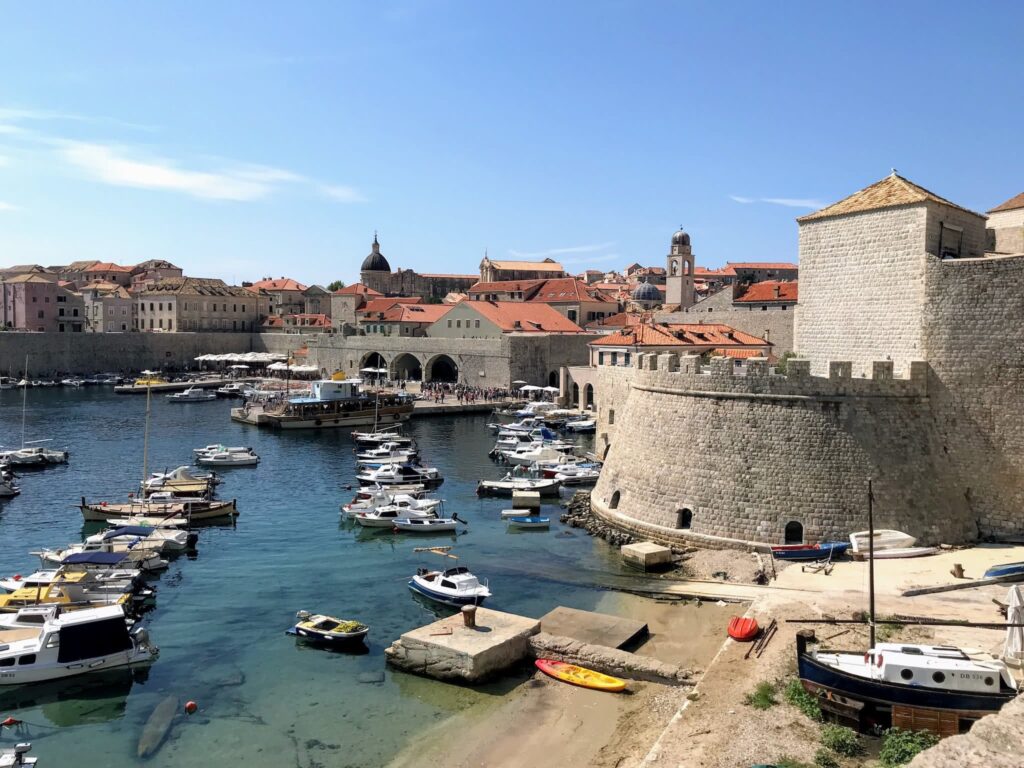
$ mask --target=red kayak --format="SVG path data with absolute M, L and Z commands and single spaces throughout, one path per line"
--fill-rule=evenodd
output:
M 751 641 L 757 636 L 760 630 L 759 626 L 756 620 L 752 618 L 746 618 L 734 617 L 730 620 L 727 631 L 730 637 L 738 641 Z

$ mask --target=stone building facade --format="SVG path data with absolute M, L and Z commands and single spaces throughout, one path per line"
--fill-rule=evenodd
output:
M 994 252 L 1011 254 L 1024 252 L 1024 192 L 989 211 L 987 225 L 989 234 L 988 249 Z
M 986 535 L 1021 534 L 1024 526 L 1024 344 L 1011 343 L 1024 312 L 1024 255 L 986 255 L 985 219 L 894 175 L 800 221 L 800 303 L 796 315 L 796 350 L 800 357 L 789 361 L 787 375 L 778 374 L 763 360 L 750 360 L 740 376 L 728 360 L 701 366 L 699 358 L 642 354 L 632 368 L 607 367 L 596 372 L 597 450 L 607 461 L 591 500 L 596 514 L 635 533 L 664 541 L 688 540 L 723 546 L 744 542 L 783 543 L 788 528 L 807 542 L 843 538 L 866 527 L 867 480 L 874 480 L 876 526 L 904 530 L 926 543 L 961 543 Z
M 256 332 L 260 330 L 262 318 L 267 314 L 267 297 L 246 288 L 229 286 L 220 279 L 170 278 L 156 282 L 137 295 L 137 330 L 152 332 L 194 332 L 207 331 Z
M 360 280 L 362 284 L 385 296 L 414 296 L 429 300 L 440 302 L 450 293 L 465 293 L 479 278 L 475 275 L 439 274 L 422 274 L 409 269 L 402 269 L 392 272 L 389 263 L 380 250 L 378 239 L 375 234 L 370 253 L 363 261 L 360 271 Z

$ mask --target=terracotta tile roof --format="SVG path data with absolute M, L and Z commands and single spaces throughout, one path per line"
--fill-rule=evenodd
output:
M 549 272 L 560 271 L 564 271 L 562 265 L 549 259 L 541 261 L 492 260 L 490 263 L 494 268 L 502 270 L 539 271 Z
M 526 292 L 531 291 L 541 286 L 546 281 L 542 279 L 533 279 L 531 280 L 515 280 L 484 282 L 477 282 L 468 289 L 469 295 L 480 294 L 518 292 Z
M 563 333 L 582 333 L 583 329 L 560 314 L 550 306 L 544 303 L 514 302 L 470 301 L 455 306 L 470 307 L 505 332 L 540 332 Z
M 383 322 L 421 323 L 429 324 L 437 321 L 451 310 L 456 305 L 450 304 L 399 304 L 388 309 L 384 314 Z
M 266 279 L 253 283 L 251 287 L 256 290 L 277 291 L 302 291 L 306 290 L 306 286 L 290 278 L 282 278 L 276 279 Z
M 284 319 L 278 315 L 269 315 L 263 320 L 262 325 L 264 327 L 284 327 Z
M 760 349 L 736 348 L 717 348 L 711 351 L 713 355 L 729 357 L 739 359 L 746 359 L 766 356 L 764 352 Z
M 340 289 L 333 292 L 333 295 L 349 295 L 372 296 L 383 296 L 383 294 L 361 283 L 356 283 Z
M 575 278 L 570 277 L 547 280 L 540 285 L 537 291 L 529 300 L 537 302 L 552 303 L 592 301 L 613 303 L 594 286 L 590 286 Z
M 96 279 L 79 287 L 79 291 L 90 290 L 96 290 L 100 291 L 111 292 L 119 288 L 118 284 L 108 281 Z
M 398 304 L 418 304 L 422 303 L 422 298 L 418 297 L 388 297 L 386 298 L 378 298 L 372 299 L 359 308 L 359 312 L 364 314 L 373 313 L 383 313 Z
M 49 284 L 55 281 L 50 280 L 33 273 L 34 274 L 19 274 L 5 279 L 2 281 L 10 284 L 33 283 L 38 283 Z
M 1021 193 L 1003 203 L 987 211 L 990 213 L 1013 210 L 1024 208 L 1024 193 Z
M 299 313 L 287 315 L 284 318 L 292 318 L 295 325 L 306 327 L 331 327 L 330 319 L 327 315 L 318 313 Z
M 799 270 L 798 264 L 781 262 L 728 262 L 727 265 L 734 275 L 736 269 L 754 269 L 777 270 Z
M 86 272 L 125 272 L 130 273 L 134 269 L 131 267 L 123 266 L 111 263 L 96 262 L 83 271 Z
M 165 278 L 150 284 L 137 294 L 141 296 L 173 294 L 179 295 L 220 296 L 231 296 L 251 299 L 256 297 L 256 293 L 252 289 L 226 285 L 224 281 L 217 279 L 189 278 Z
M 760 303 L 783 302 L 796 302 L 798 298 L 798 281 L 762 281 L 751 285 L 738 297 L 733 300 L 737 303 Z
M 769 346 L 769 342 L 723 324 L 703 323 L 686 324 L 672 323 L 642 323 L 590 343 L 594 345 L 609 346 L 685 346 L 706 347 Z
M 829 217 L 927 202 L 939 203 L 980 216 L 981 215 L 953 203 L 915 184 L 893 172 L 885 178 L 839 201 L 820 210 L 798 218 L 798 222 L 810 221 Z

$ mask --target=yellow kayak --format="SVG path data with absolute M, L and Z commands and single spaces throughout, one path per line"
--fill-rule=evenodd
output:
M 612 692 L 618 692 L 624 690 L 626 686 L 626 681 L 579 666 L 559 661 L 547 659 L 537 659 L 535 663 L 536 667 L 546 674 L 554 678 L 574 685 L 597 690 Z

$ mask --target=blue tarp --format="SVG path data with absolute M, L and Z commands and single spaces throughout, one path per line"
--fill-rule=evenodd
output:
M 127 556 L 123 553 L 89 552 L 85 552 L 70 555 L 62 560 L 62 564 L 115 565 L 121 563 Z
M 102 538 L 105 540 L 121 536 L 136 536 L 145 537 L 150 535 L 155 530 L 151 527 L 143 526 L 123 526 L 106 532 Z

